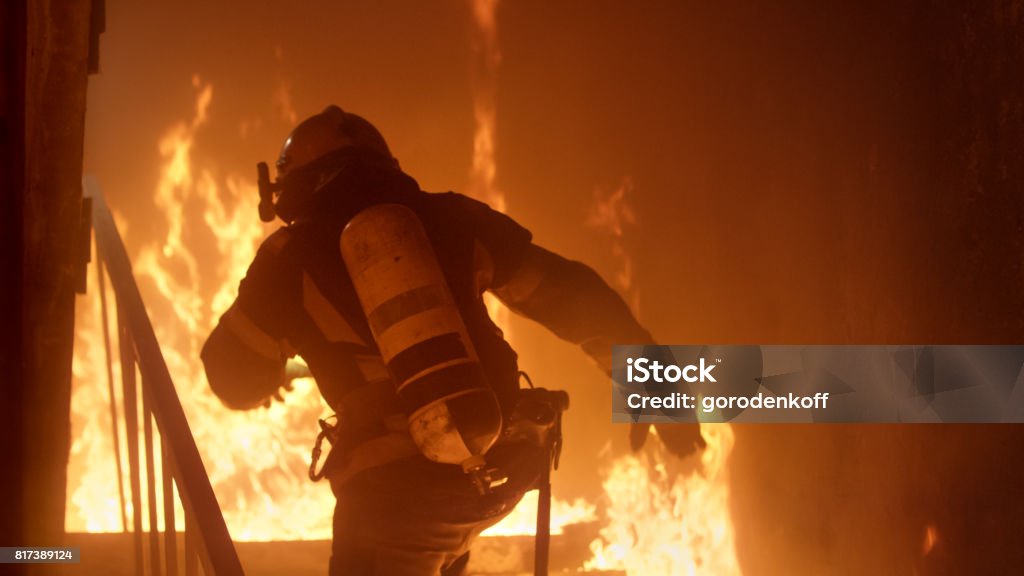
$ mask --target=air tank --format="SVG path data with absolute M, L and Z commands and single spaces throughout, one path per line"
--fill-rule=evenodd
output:
M 376 342 L 407 414 L 410 434 L 422 453 L 435 462 L 460 465 L 467 474 L 480 471 L 485 463 L 483 456 L 501 435 L 502 417 L 500 406 L 483 373 L 474 347 L 421 221 L 410 208 L 396 204 L 384 204 L 367 208 L 352 219 L 340 236 L 341 254 Z

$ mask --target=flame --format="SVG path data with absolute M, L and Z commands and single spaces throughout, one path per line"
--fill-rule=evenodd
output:
M 607 504 L 605 512 L 607 524 L 591 544 L 593 558 L 584 565 L 584 569 L 625 571 L 633 575 L 653 576 L 682 574 L 725 576 L 741 574 L 735 550 L 733 529 L 729 506 L 727 463 L 735 438 L 729 424 L 701 425 L 707 446 L 700 456 L 700 469 L 687 470 L 689 464 L 669 454 L 653 429 L 645 450 L 638 455 L 627 455 L 613 462 L 603 482 Z M 633 276 L 632 259 L 625 242 L 629 231 L 639 220 L 628 198 L 634 193 L 632 180 L 625 176 L 618 187 L 607 193 L 599 188 L 594 190 L 594 202 L 587 219 L 587 225 L 607 235 L 611 243 L 611 253 L 617 264 L 612 283 L 623 294 L 634 313 L 638 313 L 640 300 Z
M 939 539 L 938 532 L 935 526 L 931 524 L 926 526 L 922 547 L 922 556 L 926 556 L 933 551 Z
M 472 80 L 474 123 L 473 153 L 469 181 L 469 194 L 485 202 L 497 211 L 506 212 L 506 197 L 496 184 L 497 167 L 495 158 L 496 142 L 496 98 L 498 70 L 501 59 L 497 36 L 497 14 L 498 0 L 469 0 L 475 26 L 471 40 L 473 52 L 476 57 Z M 532 535 L 537 527 L 535 520 L 537 493 L 533 491 L 527 494 L 513 512 L 499 523 L 483 533 L 488 536 Z M 571 504 L 557 500 L 552 501 L 551 525 L 552 533 L 561 533 L 562 526 L 592 519 L 595 508 L 579 499 Z M 507 338 L 511 337 L 508 309 L 489 294 L 485 294 L 485 300 L 490 316 L 502 330 Z
M 255 218 L 258 198 L 253 181 L 234 175 L 219 175 L 192 151 L 211 118 L 214 87 L 194 76 L 195 108 L 190 118 L 171 126 L 160 140 L 161 173 L 152 198 L 161 215 L 152 225 L 163 233 L 159 241 L 141 244 L 132 263 L 171 374 L 232 536 L 239 541 L 330 539 L 334 499 L 326 485 L 311 483 L 306 476 L 311 440 L 316 436 L 316 420 L 329 411 L 311 379 L 299 379 L 283 401 L 265 410 L 236 412 L 225 409 L 211 393 L 198 355 L 204 340 L 235 296 L 236 288 L 268 229 Z M 725 465 L 734 436 L 727 425 L 705 427 L 708 443 L 699 473 L 685 475 L 655 441 L 644 454 L 615 460 L 605 481 L 608 525 L 592 545 L 594 556 L 587 568 L 624 569 L 634 574 L 691 573 L 738 574 L 729 515 Z M 69 532 L 123 531 L 109 406 L 97 282 L 91 276 L 89 296 L 77 315 L 72 406 L 73 438 L 65 525 Z M 496 0 L 475 0 L 472 6 L 478 33 L 475 38 L 482 64 L 474 79 L 474 145 L 470 192 L 502 212 L 506 207 L 505 197 L 495 184 L 495 99 L 497 68 L 500 61 L 496 31 Z M 636 309 L 639 302 L 632 279 L 632 263 L 622 242 L 626 228 L 637 220 L 627 200 L 633 186 L 627 178 L 611 195 L 599 194 L 589 224 L 610 233 L 622 268 L 615 281 Z M 502 522 L 485 533 L 489 535 L 534 534 L 536 495 L 534 491 Z M 566 524 L 594 520 L 597 507 L 580 499 L 570 503 L 555 500 L 552 507 L 552 532 L 558 534 Z M 293 117 L 287 86 L 282 84 L 276 99 L 280 115 Z M 128 474 L 127 435 L 122 425 L 117 433 L 121 448 L 121 469 Z M 507 310 L 494 308 L 495 320 L 507 330 Z M 114 339 L 114 380 L 121 382 Z M 125 493 L 128 525 L 132 524 L 131 498 Z M 125 223 L 118 218 L 118 227 L 132 246 Z M 120 384 L 115 385 L 114 400 L 121 403 Z M 147 510 L 138 510 L 148 530 Z M 113 317 L 113 295 L 109 295 L 109 314 Z M 146 485 L 144 460 L 140 467 Z
M 482 532 L 482 536 L 504 536 L 531 535 L 535 534 L 536 524 L 536 513 L 538 501 L 538 492 L 534 490 L 527 493 L 513 511 L 499 523 Z M 570 502 L 566 502 L 555 499 L 552 501 L 550 534 L 562 534 L 564 526 L 596 520 L 596 506 L 580 498 Z
M 76 321 L 78 328 L 75 339 L 72 363 L 72 375 L 75 385 L 72 390 L 72 440 L 68 477 L 78 482 L 78 487 L 73 490 L 72 481 L 68 483 L 66 529 L 70 531 L 82 531 L 121 530 L 122 524 L 116 470 L 106 375 L 106 360 L 101 331 L 101 312 L 98 279 L 94 274 L 89 274 L 87 289 L 91 296 L 86 304 L 76 306 Z M 123 469 L 127 470 L 127 448 L 122 436 L 120 440 Z M 115 357 L 118 346 L 116 330 L 111 330 L 110 338 Z M 112 316 L 110 304 L 114 302 L 109 283 L 107 289 L 108 314 Z M 115 384 L 120 382 L 120 366 L 115 363 L 113 373 Z M 78 384 L 89 380 L 89 387 Z M 115 395 L 121 386 L 115 385 Z
M 496 103 L 497 75 L 501 57 L 498 45 L 496 15 L 498 0 L 472 0 L 471 5 L 475 26 L 473 40 L 474 53 L 478 58 L 473 79 L 473 109 L 475 123 L 472 164 L 470 176 L 470 193 L 486 202 L 493 208 L 501 212 L 506 212 L 506 203 L 504 195 L 495 185 L 496 171 L 495 152 L 496 130 Z
M 633 261 L 624 243 L 627 230 L 637 224 L 636 215 L 627 197 L 633 193 L 632 179 L 624 177 L 618 187 L 610 193 L 605 193 L 598 187 L 594 192 L 594 202 L 587 219 L 587 225 L 608 235 L 611 242 L 611 256 L 620 263 L 613 277 L 613 284 L 624 296 L 634 314 L 639 313 L 639 295 L 633 282 Z
M 472 163 L 469 178 L 469 194 L 487 203 L 494 209 L 501 212 L 506 212 L 506 198 L 496 185 L 497 170 L 495 158 L 496 140 L 496 97 L 498 68 L 501 60 L 497 37 L 497 12 L 498 0 L 469 0 L 475 26 L 471 40 L 475 63 L 472 79 L 474 130 Z M 509 335 L 508 322 L 509 312 L 497 299 L 487 294 L 485 300 L 490 316 Z
M 203 342 L 234 298 L 237 287 L 267 230 L 256 218 L 258 198 L 254 182 L 232 174 L 221 178 L 194 157 L 193 147 L 209 120 L 214 86 L 193 77 L 196 99 L 192 117 L 169 128 L 159 142 L 161 174 L 152 199 L 161 216 L 152 226 L 165 230 L 159 241 L 141 246 L 132 264 L 183 407 L 232 536 L 237 540 L 329 539 L 334 500 L 326 485 L 310 483 L 306 475 L 310 445 L 317 432 L 316 420 L 328 410 L 311 379 L 299 379 L 283 401 L 265 410 L 238 412 L 226 410 L 210 391 L 198 354 Z M 76 336 L 72 409 L 74 433 L 66 527 L 68 531 L 120 531 L 121 525 L 101 334 L 95 286 L 91 287 L 88 305 L 81 307 Z M 126 450 L 122 448 L 122 469 L 128 474 Z
M 288 125 L 293 126 L 298 122 L 298 115 L 294 107 L 290 81 L 282 75 L 278 73 L 277 78 L 276 87 L 273 96 L 273 101 L 279 115 Z M 283 49 L 279 46 L 275 46 L 275 58 L 279 65 L 284 63 L 284 56 Z
M 236 412 L 225 409 L 210 391 L 198 356 L 203 342 L 236 295 L 237 287 L 267 230 L 255 217 L 258 200 L 254 182 L 232 175 L 220 179 L 194 157 L 193 148 L 209 120 L 214 87 L 195 76 L 196 101 L 192 117 L 170 127 L 158 143 L 162 161 L 160 177 L 152 198 L 167 230 L 159 241 L 141 246 L 132 264 L 159 340 L 208 473 L 233 538 L 242 541 L 330 539 L 334 499 L 325 485 L 311 483 L 306 476 L 310 443 L 316 434 L 316 420 L 329 411 L 311 379 L 298 379 L 283 403 L 276 403 L 267 410 Z M 76 336 L 72 411 L 74 426 L 66 529 L 70 531 L 106 532 L 122 530 L 116 466 L 113 449 L 96 279 L 91 277 L 87 303 L 80 307 Z M 533 534 L 536 494 L 531 494 L 518 510 L 489 534 Z M 568 504 L 557 501 L 553 504 L 553 528 L 592 517 L 594 508 L 580 501 Z M 119 432 L 125 491 L 129 485 L 126 434 L 122 424 Z M 115 390 L 120 390 L 120 373 L 113 341 Z M 480 180 L 493 192 L 493 169 Z M 131 496 L 126 493 L 128 525 L 132 524 Z M 142 510 L 143 527 L 148 530 L 148 511 Z M 147 486 L 142 460 L 142 485 Z M 179 506 L 176 522 L 183 525 Z M 492 157 L 476 166 L 494 163 Z M 119 230 L 127 229 L 119 218 Z
M 734 441 L 733 431 L 728 424 L 701 425 L 707 446 L 700 457 L 700 469 L 688 472 L 683 470 L 684 463 L 669 454 L 655 436 L 643 452 L 615 460 L 603 484 L 608 501 L 607 514 L 608 525 L 601 530 L 599 538 L 591 543 L 592 559 L 584 565 L 587 570 L 622 570 L 631 575 L 653 576 L 682 574 L 724 576 L 741 574 L 734 543 L 734 532 L 730 516 L 727 463 Z

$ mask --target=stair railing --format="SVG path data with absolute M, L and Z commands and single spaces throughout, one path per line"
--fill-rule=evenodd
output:
M 127 524 L 126 504 L 122 485 L 117 413 L 115 399 L 104 276 L 109 276 L 115 299 L 122 383 L 123 411 L 128 455 L 135 574 L 179 575 L 177 534 L 175 523 L 175 485 L 184 513 L 184 574 L 191 576 L 201 569 L 206 575 L 231 576 L 244 573 L 183 410 L 132 272 L 131 264 L 114 220 L 95 179 L 88 177 L 84 181 L 84 196 L 92 205 L 92 218 L 97 250 L 96 256 L 108 367 L 107 371 L 118 473 L 122 521 Z M 145 495 L 149 522 L 148 534 L 143 529 L 141 471 L 139 441 L 138 403 L 142 401 L 142 440 L 146 471 Z M 164 532 L 159 532 L 155 454 L 159 448 Z M 154 422 L 159 432 L 159 446 L 154 446 Z

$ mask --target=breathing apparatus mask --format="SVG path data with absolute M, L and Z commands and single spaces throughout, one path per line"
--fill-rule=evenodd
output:
M 294 169 L 274 181 L 270 181 L 269 168 L 265 162 L 261 162 L 257 165 L 259 194 L 260 194 L 259 213 L 262 222 L 272 222 L 276 216 L 287 222 L 295 220 L 309 203 L 314 193 L 336 173 L 352 155 L 351 149 L 343 148 L 327 154 L 302 167 Z

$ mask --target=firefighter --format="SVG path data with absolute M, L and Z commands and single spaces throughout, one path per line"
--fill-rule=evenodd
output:
M 289 384 L 288 360 L 298 354 L 305 361 L 325 400 L 338 414 L 337 428 L 325 428 L 334 447 L 323 469 L 337 498 L 330 574 L 431 576 L 463 574 L 473 538 L 508 513 L 550 464 L 539 444 L 510 433 L 522 408 L 517 356 L 489 316 L 482 297 L 488 290 L 515 312 L 539 322 L 560 337 L 576 344 L 608 371 L 612 344 L 652 342 L 618 294 L 591 269 L 535 245 L 528 230 L 482 203 L 455 193 L 426 193 L 402 170 L 379 131 L 362 117 L 332 106 L 298 124 L 281 148 L 275 183 L 261 170 L 261 219 L 280 218 L 285 224 L 264 241 L 240 285 L 238 295 L 208 339 L 201 354 L 211 388 L 227 407 L 243 410 L 266 405 Z M 428 277 L 406 287 L 363 276 L 419 257 Z M 415 329 L 398 338 L 391 334 L 424 310 L 443 318 L 456 336 L 426 337 Z M 681 457 L 704 445 L 696 424 L 660 430 L 662 439 Z M 366 243 L 396 226 L 409 247 L 387 240 L 377 245 L 410 252 L 359 264 L 360 255 L 376 257 Z M 648 427 L 639 425 L 630 432 L 634 449 L 643 443 Z M 455 365 L 462 371 L 442 381 L 425 377 Z M 394 297 L 372 293 L 383 289 L 394 291 Z

